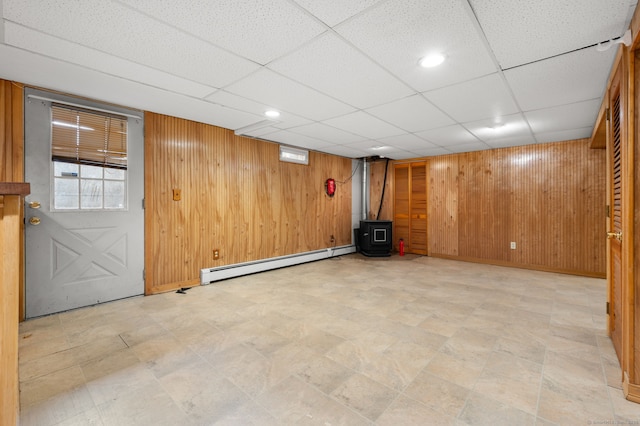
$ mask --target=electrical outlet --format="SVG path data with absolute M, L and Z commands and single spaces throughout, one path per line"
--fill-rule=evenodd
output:
M 510 248 L 511 250 L 515 250 L 516 248 L 516 242 L 511 242 L 510 244 Z
M 219 259 L 220 253 L 219 249 L 214 249 L 213 252 L 213 259 L 215 260 Z
M 173 196 L 173 200 L 176 201 L 180 201 L 181 199 L 181 190 L 179 189 L 174 189 L 172 190 Z

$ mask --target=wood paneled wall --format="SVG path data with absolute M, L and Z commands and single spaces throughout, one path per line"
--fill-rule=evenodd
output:
M 329 176 L 339 182 L 347 180 L 351 174 L 351 159 L 311 152 L 308 166 L 279 161 L 279 145 L 237 136 L 231 130 L 152 113 L 145 113 L 145 252 L 146 292 L 150 294 L 199 283 L 199 269 L 233 264 L 331 247 L 330 236 L 334 236 L 336 246 L 351 244 L 351 182 L 338 184 L 335 197 L 325 195 L 324 182 Z M 173 189 L 181 189 L 181 201 L 173 201 Z M 214 260 L 213 249 L 220 250 L 220 259 Z
M 0 182 L 22 182 L 24 178 L 24 151 L 23 142 L 24 136 L 23 115 L 23 86 L 20 84 L 0 79 Z
M 0 196 L 0 244 L 2 248 L 3 257 L 0 261 L 0 424 L 16 424 L 19 410 L 18 374 L 18 320 L 24 316 L 23 304 L 24 298 L 23 224 L 22 199 L 16 195 Z M 9 81 L 0 80 L 0 182 L 24 182 L 23 128 L 23 86 Z
M 394 191 L 393 184 L 393 161 L 379 160 L 368 163 L 369 169 L 369 180 L 370 184 L 369 189 L 370 194 L 369 198 L 370 206 L 367 218 L 375 220 L 393 220 L 393 195 Z M 382 201 L 382 206 L 380 206 L 380 202 L 383 195 L 383 189 L 385 185 L 384 175 L 388 163 L 386 183 L 386 189 L 384 189 L 384 198 Z M 378 218 L 378 211 L 381 212 Z
M 606 200 L 605 151 L 589 149 L 589 139 L 448 155 L 428 158 L 428 255 L 592 276 L 604 277 L 606 271 L 605 214 Z M 516 242 L 516 250 L 510 249 L 510 242 Z

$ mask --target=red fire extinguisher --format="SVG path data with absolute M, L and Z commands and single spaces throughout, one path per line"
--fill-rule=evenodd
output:
M 326 193 L 329 197 L 333 197 L 335 195 L 336 187 L 336 183 L 334 179 L 332 178 L 328 178 L 325 182 L 325 189 Z
M 398 248 L 400 257 L 401 256 L 404 256 L 404 248 L 405 250 L 404 240 L 400 238 Z

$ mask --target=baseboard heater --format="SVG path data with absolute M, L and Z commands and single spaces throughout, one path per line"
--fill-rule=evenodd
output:
M 201 269 L 200 276 L 200 281 L 202 285 L 210 284 L 216 281 L 285 267 L 352 253 L 356 251 L 355 245 L 346 245 L 337 247 L 289 255 L 270 258 L 256 261 L 247 262 L 214 268 L 209 268 Z

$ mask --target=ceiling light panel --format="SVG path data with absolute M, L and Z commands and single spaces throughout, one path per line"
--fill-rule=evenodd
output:
M 424 96 L 459 122 L 466 122 L 518 112 L 518 108 L 502 78 L 496 73 L 470 81 L 425 93 Z
M 398 128 L 380 120 L 362 111 L 357 112 L 327 120 L 326 119 L 325 124 L 371 139 L 381 138 L 406 133 Z
M 325 0 L 321 1 L 313 0 L 293 0 L 317 17 L 326 24 L 331 27 L 355 15 L 369 7 L 382 0 L 351 0 L 347 1 L 341 0 Z
M 269 64 L 270 68 L 286 76 L 358 108 L 366 108 L 407 96 L 413 92 L 410 88 L 341 39 L 333 33 L 329 32 L 313 41 L 297 51 Z
M 229 86 L 225 90 L 229 92 L 257 102 L 272 106 L 284 111 L 294 111 L 302 117 L 315 121 L 321 121 L 333 117 L 349 113 L 356 109 L 299 83 L 295 82 L 268 69 L 264 68 L 259 71 Z
M 376 61 L 419 91 L 426 91 L 495 72 L 496 67 L 462 2 L 446 0 L 420 1 L 391 0 L 377 5 L 348 21 L 336 27 L 336 31 Z M 434 50 L 446 54 L 447 60 L 440 67 L 425 69 L 418 66 L 418 60 Z
M 612 49 L 604 52 L 599 52 L 594 48 L 589 48 L 525 66 L 512 69 L 504 72 L 505 77 L 513 92 L 518 103 L 523 111 L 528 111 L 599 98 L 604 90 L 616 51 Z
M 416 132 L 444 126 L 454 124 L 453 120 L 429 102 L 422 96 L 418 94 L 401 99 L 390 103 L 367 109 L 366 112 L 409 132 Z
M 259 65 L 229 53 L 198 38 L 179 31 L 174 27 L 163 24 L 143 14 L 133 12 L 127 7 L 115 2 L 77 2 L 70 0 L 61 0 L 53 2 L 26 2 L 10 0 L 3 3 L 5 19 L 56 37 L 73 42 L 77 41 L 84 46 L 144 65 L 215 87 L 221 87 L 256 70 Z M 85 59 L 82 65 L 91 67 L 89 60 Z
M 173 25 L 202 39 L 263 65 L 309 41 L 326 30 L 322 24 L 287 0 L 253 1 L 238 1 L 228 0 L 212 2 L 208 0 L 190 0 L 187 8 L 184 2 L 172 0 L 122 0 L 132 7 Z
M 622 35 L 626 29 L 625 25 L 629 7 L 629 0 L 571 0 L 567 1 L 541 0 L 527 2 L 508 0 L 469 0 L 492 48 L 503 69 L 538 60 L 571 51 Z

